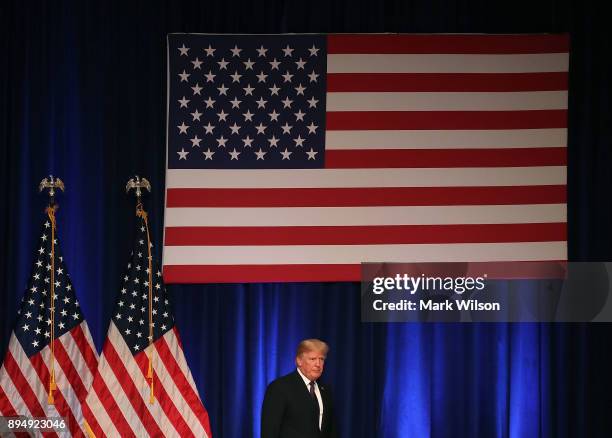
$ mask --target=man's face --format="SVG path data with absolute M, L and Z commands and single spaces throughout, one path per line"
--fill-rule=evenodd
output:
M 323 371 L 326 357 L 322 351 L 309 351 L 302 354 L 296 358 L 297 365 L 300 370 L 309 380 L 313 381 L 318 379 L 321 375 Z

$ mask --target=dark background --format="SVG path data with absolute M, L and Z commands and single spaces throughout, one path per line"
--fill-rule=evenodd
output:
M 107 1 L 103 2 L 33 1 L 0 3 L 0 245 L 0 352 L 6 349 L 17 307 L 30 272 L 36 236 L 46 200 L 36 192 L 39 180 L 50 172 L 63 178 L 68 192 L 59 198 L 58 228 L 64 255 L 96 344 L 100 350 L 128 255 L 135 202 L 124 194 L 125 181 L 136 172 L 152 181 L 153 192 L 147 200 L 158 257 L 161 250 L 165 159 L 166 34 L 171 32 L 240 33 L 323 32 L 569 33 L 571 38 L 568 155 L 568 196 L 569 258 L 574 261 L 612 261 L 611 145 L 612 139 L 612 57 L 609 16 L 591 2 L 500 0 L 337 1 Z M 612 329 L 609 324 L 361 324 L 358 285 L 349 283 L 331 284 L 199 285 L 169 286 L 187 358 L 210 416 L 214 437 L 258 437 L 260 405 L 267 382 L 292 369 L 295 344 L 303 337 L 321 337 L 332 345 L 325 376 L 334 388 L 342 437 L 606 437 L 611 435 Z

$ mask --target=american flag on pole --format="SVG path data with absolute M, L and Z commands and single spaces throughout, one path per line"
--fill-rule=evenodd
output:
M 567 259 L 566 212 L 568 35 L 212 35 L 172 34 L 168 36 L 168 106 L 165 229 L 163 268 L 166 282 L 358 281 L 360 262 L 415 262 L 563 260 Z
M 71 436 L 83 436 L 83 425 L 82 404 L 90 387 L 97 366 L 98 356 L 87 325 L 81 310 L 60 250 L 55 228 L 55 210 L 51 208 L 40 233 L 39 247 L 35 254 L 35 264 L 17 316 L 17 320 L 0 372 L 0 416 L 21 416 L 31 418 L 63 418 Z M 50 388 L 53 381 L 55 389 Z
M 165 288 L 159 271 L 149 251 L 152 246 L 150 241 L 146 213 L 139 208 L 140 218 L 137 222 L 134 246 L 121 287 L 91 390 L 87 397 L 84 411 L 90 435 L 114 437 L 121 436 L 149 437 L 212 437 L 208 414 L 203 405 L 185 358 L 173 315 L 170 298 Z

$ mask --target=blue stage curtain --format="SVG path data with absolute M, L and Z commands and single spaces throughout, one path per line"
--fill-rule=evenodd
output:
M 166 63 L 165 34 L 171 32 L 279 33 L 284 32 L 571 32 L 568 194 L 569 255 L 571 260 L 612 260 L 611 146 L 612 142 L 612 67 L 608 16 L 592 5 L 562 1 L 383 1 L 251 1 L 17 2 L 0 2 L 0 251 L 0 352 L 5 351 L 23 287 L 29 275 L 46 198 L 36 193 L 39 180 L 51 172 L 65 181 L 68 193 L 59 196 L 58 228 L 65 258 L 96 344 L 101 349 L 129 250 L 135 202 L 124 194 L 125 181 L 136 172 L 152 181 L 153 193 L 144 200 L 151 216 L 156 255 L 160 255 L 164 200 Z M 322 284 L 185 285 L 169 287 L 188 361 L 210 416 L 215 438 L 258 437 L 261 403 L 267 382 L 292 370 L 296 344 L 303 337 L 321 337 L 332 346 L 324 378 L 333 386 L 342 438 L 399 437 L 611 437 L 610 395 L 612 388 L 611 325 L 605 324 L 369 324 L 360 322 L 358 285 L 350 283 Z

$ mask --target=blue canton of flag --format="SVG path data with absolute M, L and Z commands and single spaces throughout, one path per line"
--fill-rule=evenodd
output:
M 50 297 L 51 289 L 51 246 L 52 242 L 51 233 L 51 224 L 49 220 L 44 223 L 40 237 L 40 243 L 37 253 L 37 259 L 34 266 L 33 273 L 23 298 L 15 328 L 15 335 L 26 353 L 30 357 L 40 352 L 50 343 L 52 318 L 51 317 Z M 54 252 L 54 291 L 55 321 L 54 336 L 58 338 L 80 324 L 83 320 L 83 316 L 60 252 L 60 247 L 56 236 Z
M 320 168 L 324 166 L 326 65 L 324 36 L 288 35 L 282 37 L 267 35 L 236 35 L 228 36 L 212 35 L 194 39 L 186 35 L 174 34 L 168 36 L 169 60 L 170 68 L 168 106 L 168 167 L 183 169 L 210 168 Z
M 120 295 L 112 319 L 133 354 L 137 353 L 145 349 L 149 344 L 149 279 L 153 281 L 152 296 L 153 301 L 151 310 L 152 322 L 152 343 L 174 327 L 174 319 L 169 299 L 162 281 L 161 273 L 152 259 L 151 264 L 153 272 L 149 276 L 147 241 L 147 231 L 143 220 L 137 229 L 137 233 L 133 251 L 124 276 Z

